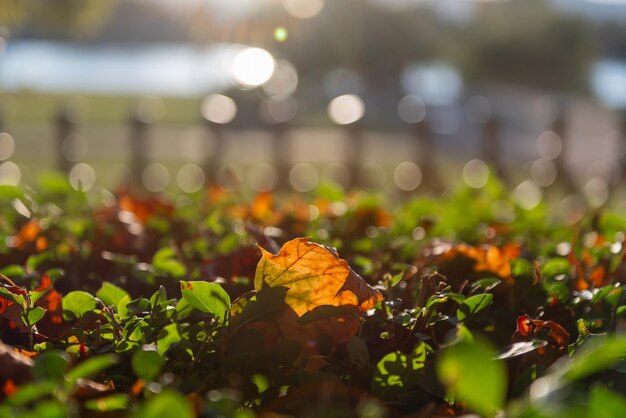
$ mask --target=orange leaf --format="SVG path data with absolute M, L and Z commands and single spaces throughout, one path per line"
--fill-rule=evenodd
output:
M 22 248 L 28 243 L 35 241 L 39 235 L 42 229 L 37 218 L 32 219 L 23 226 L 15 236 L 14 245 L 17 248 Z
M 508 251 L 502 251 L 497 247 L 489 245 L 478 247 L 474 247 L 467 244 L 457 244 L 443 254 L 443 259 L 452 259 L 459 255 L 470 259 L 475 260 L 474 271 L 479 272 L 487 271 L 496 274 L 502 278 L 509 278 L 512 273 L 509 261 L 511 253 Z
M 284 302 L 300 316 L 317 307 L 325 305 L 344 306 L 356 306 L 362 311 L 370 308 L 382 299 L 382 295 L 364 282 L 362 278 L 352 271 L 345 260 L 341 259 L 327 247 L 310 242 L 305 238 L 297 238 L 284 244 L 276 256 L 261 248 L 262 257 L 257 267 L 255 278 L 255 290 L 260 291 L 264 286 L 275 287 L 282 286 L 288 288 Z

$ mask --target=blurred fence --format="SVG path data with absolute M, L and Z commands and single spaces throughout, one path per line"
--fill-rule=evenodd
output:
M 472 155 L 477 156 L 463 166 L 462 179 L 471 187 L 480 188 L 486 184 L 489 175 L 495 175 L 511 187 L 522 188 L 534 196 L 532 192 L 554 186 L 570 194 L 579 188 L 565 161 L 565 156 L 572 146 L 568 141 L 568 107 L 560 106 L 556 115 L 537 140 L 540 157 L 530 167 L 531 176 L 528 181 L 519 183 L 519 167 L 511 167 L 503 150 L 503 126 L 506 122 L 494 111 L 473 120 L 480 133 L 478 147 Z M 446 188 L 447 167 L 441 163 L 439 144 L 431 126 L 430 109 L 421 104 L 405 111 L 403 119 L 406 131 L 415 145 L 415 154 L 404 156 L 403 161 L 392 168 L 393 185 L 397 191 L 407 193 L 417 190 L 440 191 Z M 219 184 L 228 188 L 241 187 L 236 177 L 225 164 L 224 153 L 229 139 L 225 132 L 238 131 L 234 124 L 233 100 L 220 95 L 213 95 L 209 101 L 205 100 L 198 123 L 205 132 L 206 144 L 199 144 L 198 154 L 206 154 L 205 161 L 188 167 L 182 175 L 192 178 L 193 185 Z M 268 177 L 258 188 L 268 190 L 294 190 L 304 192 L 314 188 L 320 175 L 311 164 L 294 160 L 291 133 L 293 127 L 288 120 L 278 120 L 261 127 L 271 138 L 270 152 L 272 164 L 257 175 Z M 343 162 L 330 177 L 347 188 L 370 187 L 372 173 L 367 174 L 367 166 L 364 137 L 367 133 L 362 113 L 350 114 L 349 103 L 337 109 L 338 115 L 333 116 L 329 105 L 329 115 L 341 131 L 343 138 Z M 157 170 L 149 158 L 153 144 L 151 136 L 158 123 L 139 105 L 129 114 L 127 130 L 128 168 L 127 182 L 152 190 L 160 187 L 148 184 L 147 178 Z M 57 169 L 67 174 L 82 188 L 88 186 L 94 176 L 81 161 L 81 143 L 77 135 L 82 127 L 76 111 L 71 106 L 65 105 L 59 108 L 54 124 Z M 597 201 L 606 201 L 610 192 L 621 183 L 615 177 L 599 178 L 590 186 L 585 184 Z M 0 139 L 0 161 L 5 161 L 0 167 L 0 179 L 6 173 L 11 154 L 7 149 L 16 146 L 8 133 L 2 133 Z M 622 154 L 618 170 L 626 170 L 626 159 Z M 4 130 L 0 118 L 0 131 Z M 190 187 L 188 192 L 198 187 Z

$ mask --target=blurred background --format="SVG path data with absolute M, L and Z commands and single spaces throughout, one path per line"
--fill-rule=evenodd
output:
M 151 191 L 175 190 L 193 194 L 211 183 L 260 191 L 279 188 L 307 192 L 325 179 L 370 190 L 393 190 L 404 193 L 443 189 L 459 179 L 477 189 L 485 186 L 490 176 L 499 176 L 530 209 L 552 188 L 598 207 L 613 200 L 626 208 L 626 194 L 619 188 L 626 169 L 626 0 L 125 0 L 0 0 L 0 184 L 30 184 L 42 170 L 58 169 L 67 174 L 72 185 L 83 190 L 134 181 Z

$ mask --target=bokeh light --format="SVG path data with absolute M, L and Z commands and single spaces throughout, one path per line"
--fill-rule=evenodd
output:
M 219 124 L 226 124 L 232 121 L 235 117 L 237 113 L 237 105 L 230 97 L 219 94 L 211 94 L 204 98 L 201 105 L 201 113 L 206 120 Z
M 201 189 L 204 185 L 205 181 L 205 176 L 203 170 L 198 165 L 194 164 L 187 164 L 182 167 L 179 170 L 176 177 L 176 181 L 179 188 L 183 191 L 187 193 L 192 193 L 196 192 Z
M 411 124 L 419 123 L 425 118 L 426 114 L 426 107 L 424 103 L 418 96 L 412 95 L 407 95 L 400 100 L 398 104 L 398 113 L 401 119 L 405 122 Z
M 319 181 L 319 174 L 317 169 L 312 164 L 306 163 L 298 163 L 290 170 L 289 177 L 290 183 L 293 189 L 299 192 L 307 192 L 313 190 L 317 185 Z
M 487 183 L 489 176 L 490 170 L 486 163 L 481 160 L 477 159 L 473 159 L 464 166 L 462 174 L 463 180 L 469 187 L 477 189 L 484 187 Z
M 0 185 L 16 186 L 19 185 L 21 178 L 21 171 L 19 167 L 14 162 L 8 161 L 0 164 Z
M 264 100 L 261 105 L 261 117 L 267 122 L 271 124 L 288 122 L 296 116 L 298 109 L 297 101 L 291 97 L 288 97 L 280 100 Z
M 489 101 L 485 97 L 476 95 L 470 98 L 465 104 L 465 112 L 466 116 L 470 122 L 477 124 L 484 124 L 491 118 L 492 114 L 492 107 Z
M 74 133 L 70 135 L 64 139 L 61 145 L 61 150 L 63 155 L 68 161 L 73 162 L 78 162 L 84 158 L 87 154 L 88 150 L 88 143 L 85 137 L 79 134 Z
M 150 163 L 144 170 L 142 174 L 142 183 L 146 189 L 152 192 L 161 192 L 166 189 L 170 181 L 170 175 L 169 171 L 163 164 L 157 163 Z
M 398 188 L 403 191 L 412 191 L 418 188 L 422 180 L 422 173 L 419 167 L 413 162 L 406 161 L 399 164 L 395 169 L 393 173 L 393 181 Z
M 559 135 L 552 131 L 548 130 L 540 134 L 537 140 L 537 148 L 539 155 L 543 158 L 551 160 L 557 158 L 561 153 L 563 149 L 563 145 L 562 140 Z
M 15 142 L 12 136 L 5 132 L 0 132 L 0 161 L 7 160 L 12 157 L 15 150 Z
M 542 191 L 533 181 L 529 180 L 525 180 L 516 187 L 513 192 L 513 198 L 518 205 L 522 208 L 526 210 L 531 210 L 535 208 L 541 201 L 542 197 Z
M 273 166 L 267 163 L 258 163 L 249 168 L 246 173 L 246 184 L 253 190 L 259 192 L 271 191 L 276 187 L 278 178 L 276 171 Z
M 583 193 L 588 202 L 591 207 L 597 208 L 601 206 L 606 203 L 609 197 L 609 189 L 607 183 L 602 179 L 597 177 L 593 178 L 586 183 L 583 188 Z
M 551 185 L 556 181 L 558 173 L 556 166 L 553 161 L 545 159 L 539 159 L 532 163 L 530 170 L 532 180 L 538 185 L 542 187 L 547 187 Z
M 322 10 L 324 6 L 324 0 L 282 0 L 283 7 L 287 13 L 296 18 L 301 19 L 308 19 L 313 17 L 319 14 Z
M 289 62 L 285 60 L 277 60 L 275 68 L 272 76 L 262 87 L 266 94 L 273 98 L 284 98 L 290 96 L 296 91 L 298 84 L 298 75 L 294 66 Z
M 236 165 L 230 164 L 226 164 L 219 167 L 216 173 L 215 177 L 215 181 L 219 187 L 225 190 L 230 191 L 235 191 L 240 189 L 242 184 L 242 180 L 243 176 L 241 170 Z
M 262 48 L 252 47 L 248 47 L 240 51 L 235 57 L 233 61 L 231 73 L 235 81 L 242 86 L 250 88 L 260 86 L 267 82 L 273 75 L 275 67 L 275 63 L 274 59 L 270 53 Z
M 288 32 L 284 27 L 280 26 L 274 29 L 273 33 L 274 39 L 278 42 L 282 42 L 286 41 L 288 36 Z
M 365 112 L 365 105 L 363 101 L 359 96 L 352 94 L 347 94 L 335 98 L 331 100 L 328 106 L 328 116 L 335 124 L 344 125 L 351 124 L 361 119 Z
M 69 181 L 71 186 L 76 190 L 85 192 L 90 190 L 95 184 L 96 180 L 96 174 L 94 169 L 89 165 L 85 163 L 78 163 L 72 167 L 69 173 Z

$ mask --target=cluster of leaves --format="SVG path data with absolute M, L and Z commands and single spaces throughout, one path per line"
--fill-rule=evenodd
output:
M 529 211 L 517 206 L 496 183 L 479 190 L 455 189 L 438 198 L 407 198 L 391 204 L 378 195 L 346 193 L 327 184 L 309 194 L 277 196 L 264 193 L 251 197 L 214 188 L 175 200 L 126 190 L 86 194 L 74 191 L 64 181 L 52 176 L 43 179 L 38 191 L 2 186 L 0 216 L 0 358 L 1 416 L 29 417 L 108 416 L 157 417 L 231 416 L 452 417 L 474 412 L 486 417 L 620 416 L 626 404 L 625 376 L 626 339 L 620 336 L 626 314 L 624 245 L 626 220 L 607 210 L 571 220 L 568 213 L 552 213 L 543 205 Z

